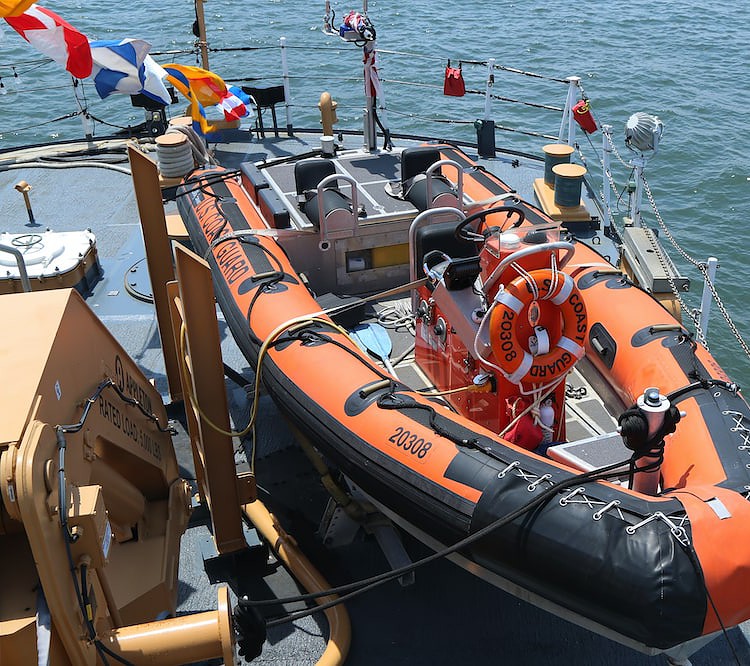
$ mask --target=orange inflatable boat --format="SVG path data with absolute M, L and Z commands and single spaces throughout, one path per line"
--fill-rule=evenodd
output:
M 549 610 L 641 650 L 685 656 L 720 630 L 750 618 L 750 541 L 750 408 L 715 360 L 661 304 L 613 265 L 615 242 L 586 230 L 573 235 L 455 148 L 430 146 L 408 156 L 438 168 L 391 193 L 392 208 L 374 206 L 356 171 L 371 158 L 406 164 L 407 156 L 361 155 L 244 167 L 239 173 L 216 167 L 193 173 L 177 192 L 178 205 L 195 247 L 212 265 L 217 299 L 234 337 L 283 412 L 347 478 L 392 519 L 436 549 L 452 545 L 453 557 L 489 581 Z M 382 292 L 367 304 L 407 308 L 404 329 L 415 349 L 412 365 L 395 364 L 398 377 L 382 368 L 368 351 L 388 357 L 388 349 L 361 348 L 348 332 L 376 327 L 362 295 Z

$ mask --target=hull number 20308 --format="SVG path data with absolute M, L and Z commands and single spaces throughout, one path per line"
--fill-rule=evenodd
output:
M 432 446 L 432 443 L 407 430 L 400 426 L 398 426 L 395 431 L 388 439 L 392 444 L 410 454 L 415 456 L 421 460 L 425 458 Z

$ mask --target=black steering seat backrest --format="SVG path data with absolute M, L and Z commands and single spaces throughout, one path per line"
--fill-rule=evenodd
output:
M 401 154 L 401 180 L 403 197 L 411 203 L 421 212 L 432 207 L 445 206 L 456 207 L 459 202 L 455 189 L 442 173 L 442 169 L 438 166 L 429 176 L 429 184 L 427 172 L 433 165 L 441 160 L 441 155 L 437 148 L 429 146 L 421 146 L 404 149 Z
M 423 276 L 422 266 L 426 255 L 433 251 L 437 251 L 453 259 L 461 259 L 478 257 L 477 243 L 456 237 L 455 232 L 457 222 L 452 221 L 448 222 L 438 222 L 420 227 L 416 233 L 415 251 L 416 275 Z
M 320 228 L 321 222 L 320 215 L 321 207 L 319 199 L 318 186 L 326 178 L 336 173 L 335 165 L 332 160 L 314 158 L 296 162 L 294 171 L 296 191 L 300 199 L 300 208 L 316 228 Z M 336 181 L 331 179 L 324 187 L 321 193 L 323 217 L 328 217 L 333 211 L 344 210 L 351 214 L 352 208 L 352 200 L 341 192 Z

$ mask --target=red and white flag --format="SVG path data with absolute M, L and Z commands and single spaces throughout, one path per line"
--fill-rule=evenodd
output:
M 377 57 L 377 53 L 374 47 L 374 41 L 365 45 L 363 49 L 364 76 L 365 90 L 367 98 L 383 98 L 383 90 L 378 71 Z
M 33 3 L 25 12 L 19 15 L 5 17 L 6 22 L 34 47 L 42 53 L 64 66 L 74 77 L 82 79 L 91 75 L 93 63 L 91 51 L 87 37 L 77 30 L 55 13 Z
M 219 100 L 218 105 L 222 110 L 227 121 L 238 120 L 249 115 L 250 98 L 241 89 L 236 86 L 231 85 L 227 87 L 227 93 Z

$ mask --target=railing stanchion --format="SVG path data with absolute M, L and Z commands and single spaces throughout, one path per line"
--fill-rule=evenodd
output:
M 568 145 L 574 145 L 575 141 L 575 124 L 572 111 L 580 81 L 580 77 L 575 76 L 571 76 L 566 79 L 569 83 L 565 106 L 561 120 L 560 130 L 558 136 L 558 142 L 562 143 L 565 135 L 566 125 L 567 123 L 567 141 Z
M 293 128 L 291 112 L 291 98 L 289 78 L 289 72 L 287 58 L 286 41 L 286 37 L 280 37 L 279 41 L 281 49 L 281 55 L 283 82 L 287 132 L 288 136 L 293 136 Z
M 706 340 L 712 296 L 708 283 L 715 284 L 715 278 L 718 265 L 718 259 L 714 257 L 709 257 L 706 264 L 707 268 L 707 278 L 704 282 L 700 310 L 699 327 L 702 335 L 702 339 Z
M 603 200 L 605 216 L 604 225 L 605 229 L 609 228 L 612 217 L 611 206 L 610 167 L 612 147 L 610 137 L 612 126 L 607 124 L 602 124 L 602 141 L 603 155 L 602 164 L 603 168 L 602 179 L 603 194 L 604 200 Z

